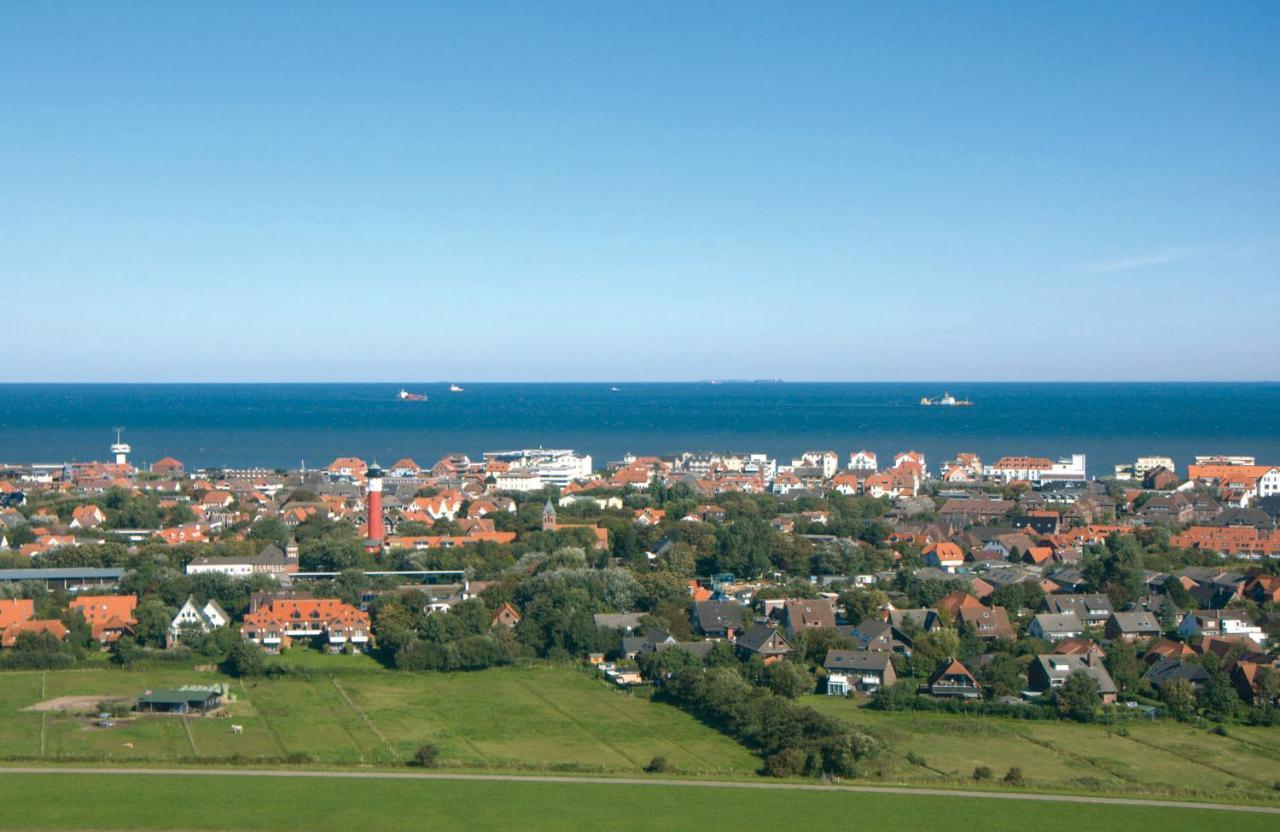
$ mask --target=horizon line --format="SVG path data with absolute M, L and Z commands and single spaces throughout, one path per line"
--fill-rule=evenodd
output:
M 586 379 L 564 380 L 529 379 L 482 380 L 444 379 L 407 381 L 399 380 L 238 380 L 232 379 L 210 380 L 171 380 L 153 381 L 131 380 L 37 380 L 13 381 L 0 379 L 1 386 L 105 386 L 120 385 L 145 386 L 208 385 L 307 385 L 390 386 L 466 384 L 481 385 L 557 385 L 622 384 L 645 385 L 660 384 L 683 385 L 776 385 L 799 384 L 927 384 L 950 385 L 979 384 L 1277 384 L 1280 379 L 1217 378 L 1039 379 L 1027 378 L 946 380 L 917 378 L 895 379 L 848 379 L 716 378 L 694 379 Z

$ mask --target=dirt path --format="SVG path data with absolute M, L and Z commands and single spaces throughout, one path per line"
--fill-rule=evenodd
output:
M 999 792 L 881 786 L 857 786 L 758 781 L 731 781 L 668 779 L 581 777 L 542 775 L 475 774 L 356 770 L 344 771 L 232 768 L 153 768 L 139 767 L 30 766 L 26 767 L 0 767 L 0 775 L 24 774 L 269 777 L 507 782 L 685 787 L 690 788 L 730 788 L 809 791 L 840 791 L 852 793 L 905 795 L 984 799 L 1176 808 L 1280 815 L 1280 807 L 1253 806 L 1182 801 L 1037 793 Z

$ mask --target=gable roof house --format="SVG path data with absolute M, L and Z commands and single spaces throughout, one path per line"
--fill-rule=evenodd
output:
M 825 598 L 817 599 L 788 599 L 784 604 L 787 633 L 793 637 L 802 630 L 815 629 L 828 629 L 836 627 L 834 604 L 832 600 Z
M 1186 613 L 1179 625 L 1178 632 L 1185 640 L 1205 635 L 1222 637 L 1231 636 L 1246 636 L 1262 647 L 1267 646 L 1267 636 L 1262 627 L 1252 623 L 1244 613 L 1234 610 L 1219 609 L 1221 610 L 1194 610 Z
M 790 643 L 779 629 L 758 622 L 737 638 L 735 642 L 735 648 L 738 652 L 747 656 L 753 655 L 761 655 L 767 664 L 780 660 L 791 652 L 792 648 Z
M 1161 635 L 1161 627 L 1155 614 L 1145 611 L 1135 611 L 1131 612 L 1114 612 L 1106 623 L 1104 632 L 1107 638 L 1113 640 L 1120 640 L 1131 643 L 1135 641 L 1157 638 Z
M 1081 637 L 1084 633 L 1085 627 L 1079 617 L 1073 612 L 1064 613 L 1041 613 L 1034 616 L 1028 628 L 1028 634 L 1033 637 L 1053 642 L 1068 638 Z
M 137 595 L 105 595 L 101 596 L 79 596 L 72 600 L 70 607 L 80 612 L 91 627 L 93 638 L 105 646 L 118 641 L 121 636 L 132 632 L 132 627 L 136 622 L 133 613 L 137 605 Z
M 949 657 L 944 660 L 923 685 L 918 688 L 918 693 L 925 693 L 937 697 L 953 697 L 967 699 L 981 699 L 981 687 L 972 673 L 959 660 Z
M 744 629 L 740 605 L 732 601 L 701 600 L 694 603 L 693 624 L 704 637 L 713 638 L 731 639 Z
M 201 605 L 196 603 L 194 596 L 189 596 L 183 606 L 171 621 L 167 641 L 169 647 L 177 644 L 179 636 L 184 628 L 195 627 L 204 633 L 226 626 L 232 619 L 214 598 Z
M 966 626 L 970 627 L 978 638 L 990 640 L 997 639 L 1005 639 L 1012 640 L 1016 639 L 1016 633 L 1009 620 L 1006 609 L 1001 606 L 994 606 L 990 608 L 980 607 L 966 607 L 959 610 L 958 619 Z
M 866 651 L 829 649 L 824 662 L 827 673 L 826 695 L 847 696 L 855 692 L 864 693 L 873 692 L 883 686 L 893 685 L 897 680 L 891 653 Z
M 1098 684 L 1100 701 L 1108 704 L 1115 701 L 1118 690 L 1116 685 L 1103 663 L 1101 654 L 1093 650 L 1077 654 L 1046 654 L 1038 655 L 1028 668 L 1028 689 L 1040 693 L 1047 693 L 1060 686 L 1075 672 L 1081 671 L 1089 675 Z
M 929 545 L 923 552 L 925 565 L 936 567 L 952 573 L 965 564 L 965 552 L 958 544 L 948 541 L 941 541 Z
M 1153 687 L 1159 689 L 1176 680 L 1183 679 L 1188 681 L 1196 691 L 1209 679 L 1208 671 L 1199 664 L 1188 661 L 1181 658 L 1166 658 L 1154 663 L 1143 676 Z
M 277 652 L 299 638 L 323 638 L 331 652 L 349 645 L 363 651 L 373 643 L 368 613 L 336 599 L 275 598 L 247 614 L 241 626 L 241 632 L 244 637 L 260 645 L 268 652 Z
M 1103 626 L 1114 611 L 1110 599 L 1103 593 L 1080 593 L 1078 594 L 1057 594 L 1045 596 L 1041 611 L 1049 613 L 1074 613 L 1085 626 Z

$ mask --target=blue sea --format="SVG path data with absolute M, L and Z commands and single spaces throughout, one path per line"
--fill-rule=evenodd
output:
M 194 466 L 321 466 L 337 455 L 357 455 L 386 463 L 408 455 L 426 466 L 444 454 L 522 447 L 567 447 L 591 454 L 598 465 L 631 452 L 646 455 L 710 449 L 765 452 L 785 461 L 807 449 L 835 449 L 844 461 L 850 451 L 866 447 L 885 459 L 901 449 L 925 451 L 931 467 L 966 450 L 990 459 L 1014 453 L 1053 457 L 1086 452 L 1091 476 L 1110 473 L 1114 464 L 1148 454 L 1171 455 L 1181 469 L 1195 454 L 1253 454 L 1261 461 L 1280 462 L 1280 383 L 722 383 L 621 383 L 616 393 L 605 383 L 554 384 L 550 383 L 464 384 L 464 392 L 451 394 L 443 383 L 407 384 L 405 388 L 429 394 L 428 402 L 398 401 L 399 384 L 324 384 L 0 385 L 0 463 L 107 459 L 114 427 L 122 426 L 136 463 L 145 464 L 170 454 Z M 921 395 L 940 396 L 945 390 L 976 402 L 969 408 L 920 408 Z

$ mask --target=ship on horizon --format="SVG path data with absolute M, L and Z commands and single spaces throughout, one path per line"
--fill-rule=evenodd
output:
M 402 388 L 398 394 L 398 399 L 402 401 L 427 401 L 428 397 L 426 394 L 411 392 Z
M 973 401 L 966 399 L 957 399 L 948 392 L 944 392 L 943 396 L 934 398 L 926 397 L 922 397 L 919 403 L 922 406 L 965 407 L 973 406 Z

